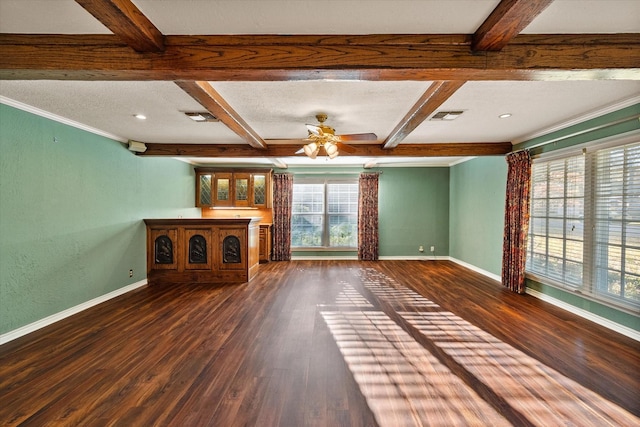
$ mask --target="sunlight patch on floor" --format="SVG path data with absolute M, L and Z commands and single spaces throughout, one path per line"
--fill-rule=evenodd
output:
M 352 271 L 360 278 L 366 294 L 372 295 L 370 300 L 351 285 L 345 285 L 334 305 L 318 307 L 357 383 L 381 427 L 410 426 L 511 425 L 495 408 L 503 404 L 516 419 L 525 419 L 533 425 L 592 426 L 640 425 L 640 419 L 599 395 L 505 343 L 452 313 L 442 310 L 439 305 L 372 268 L 357 268 Z M 501 403 L 490 404 L 477 393 L 481 388 Z M 415 330 L 428 340 L 419 342 L 409 334 L 409 330 Z M 467 382 L 450 370 L 447 365 L 465 373 Z M 378 307 L 378 301 L 394 310 L 388 314 Z M 422 343 L 434 351 L 434 355 Z

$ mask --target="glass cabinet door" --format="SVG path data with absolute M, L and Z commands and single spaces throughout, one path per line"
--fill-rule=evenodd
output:
M 215 185 L 214 192 L 214 206 L 232 206 L 232 173 L 216 173 L 214 176 L 214 181 Z
M 258 207 L 262 207 L 266 206 L 267 202 L 267 193 L 266 174 L 253 174 L 252 179 L 253 198 L 252 205 Z
M 207 207 L 212 206 L 212 174 L 207 174 L 203 173 L 198 175 L 197 179 L 196 200 L 196 206 L 201 207 Z
M 249 206 L 250 202 L 250 188 L 249 184 L 250 180 L 250 175 L 247 173 L 234 173 L 234 196 L 235 206 Z

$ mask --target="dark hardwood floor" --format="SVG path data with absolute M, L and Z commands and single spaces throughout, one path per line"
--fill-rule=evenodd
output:
M 528 296 L 510 293 L 496 282 L 448 261 L 298 261 L 265 263 L 252 281 L 241 285 L 148 286 L 109 301 L 0 347 L 0 425 L 169 426 L 343 426 L 568 425 L 623 426 L 640 425 L 640 343 Z

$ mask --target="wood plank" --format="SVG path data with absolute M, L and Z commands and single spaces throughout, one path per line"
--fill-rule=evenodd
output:
M 467 156 L 504 155 L 512 150 L 511 142 L 498 142 L 494 143 L 478 142 L 471 143 L 438 143 L 416 144 L 401 144 L 392 149 L 384 149 L 379 145 L 352 145 L 353 152 L 341 152 L 340 156 L 357 156 L 378 157 L 395 156 L 418 157 Z M 135 153 L 141 156 L 180 156 L 203 157 L 276 157 L 281 158 L 294 156 L 297 148 L 287 144 L 269 145 L 262 151 L 254 148 L 238 144 L 229 145 L 215 144 L 170 144 L 146 143 L 148 149 L 143 153 Z
M 413 106 L 405 116 L 396 126 L 383 143 L 383 148 L 388 149 L 395 148 L 404 139 L 432 113 L 438 109 L 443 103 L 465 83 L 464 81 L 438 81 L 431 84 L 427 90 Z
M 603 424 L 593 413 L 629 421 L 618 425 L 636 425 L 640 416 L 640 371 L 640 343 L 527 295 L 513 294 L 495 281 L 448 261 L 296 261 L 266 263 L 251 283 L 217 286 L 196 284 L 148 286 L 120 296 L 23 337 L 0 346 L 0 421 L 1 425 L 215 425 L 305 425 L 376 426 L 381 419 L 406 421 L 406 408 L 414 408 L 415 424 L 440 421 L 450 426 L 483 414 L 455 411 L 466 402 L 446 399 L 454 390 L 440 380 L 454 373 L 502 414 L 523 425 L 551 425 L 569 417 L 577 425 Z M 365 384 L 368 390 L 379 390 L 373 408 L 384 411 L 377 421 L 351 367 L 382 373 L 396 382 Z M 323 311 L 355 316 L 351 330 L 333 328 L 335 338 L 322 318 Z M 356 275 L 356 271 L 369 271 L 394 281 L 373 292 L 371 282 Z M 529 361 L 546 366 L 532 375 L 524 373 Z M 386 323 L 359 323 L 359 319 L 370 318 L 385 315 Z M 521 394 L 500 397 L 500 386 Z M 368 352 L 394 344 L 393 351 Z M 353 365 L 348 365 L 340 349 L 344 349 Z M 430 364 L 438 371 L 427 376 Z M 426 390 L 418 384 L 429 379 Z M 415 333 L 423 337 L 408 341 Z M 423 375 L 408 375 L 410 369 Z M 546 414 L 535 420 L 532 414 Z M 468 351 L 479 350 L 470 358 Z
M 547 7 L 551 4 L 553 0 L 502 0 L 487 18 L 481 25 L 473 36 L 472 47 L 472 51 L 498 51 L 503 48 L 530 23 Z
M 135 50 L 139 52 L 160 52 L 164 50 L 164 37 L 151 21 L 129 0 L 74 0 L 81 6 L 90 13 L 117 36 Z
M 197 101 L 208 111 L 216 117 L 230 129 L 243 139 L 252 147 L 262 149 L 266 147 L 266 143 L 227 102 L 207 81 L 177 81 L 176 84 L 188 94 Z
M 165 36 L 165 52 L 144 55 L 134 52 L 116 36 L 94 35 L 51 35 L 43 36 L 8 34 L 0 34 L 0 79 L 141 80 L 181 80 L 204 81 L 227 80 L 251 80 L 256 81 L 326 79 L 354 80 L 460 80 L 464 81 L 495 80 L 640 79 L 640 34 L 518 36 L 500 52 L 471 53 L 469 44 L 457 42 L 444 43 L 442 37 L 435 43 L 429 43 L 432 37 L 423 35 L 397 37 L 393 35 L 353 36 L 257 36 Z M 309 43 L 315 39 L 321 43 Z

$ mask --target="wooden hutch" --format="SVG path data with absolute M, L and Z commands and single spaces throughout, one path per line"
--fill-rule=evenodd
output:
M 272 169 L 204 168 L 196 168 L 196 206 L 201 208 L 203 218 L 259 217 L 259 262 L 267 262 L 271 259 L 272 197 Z

